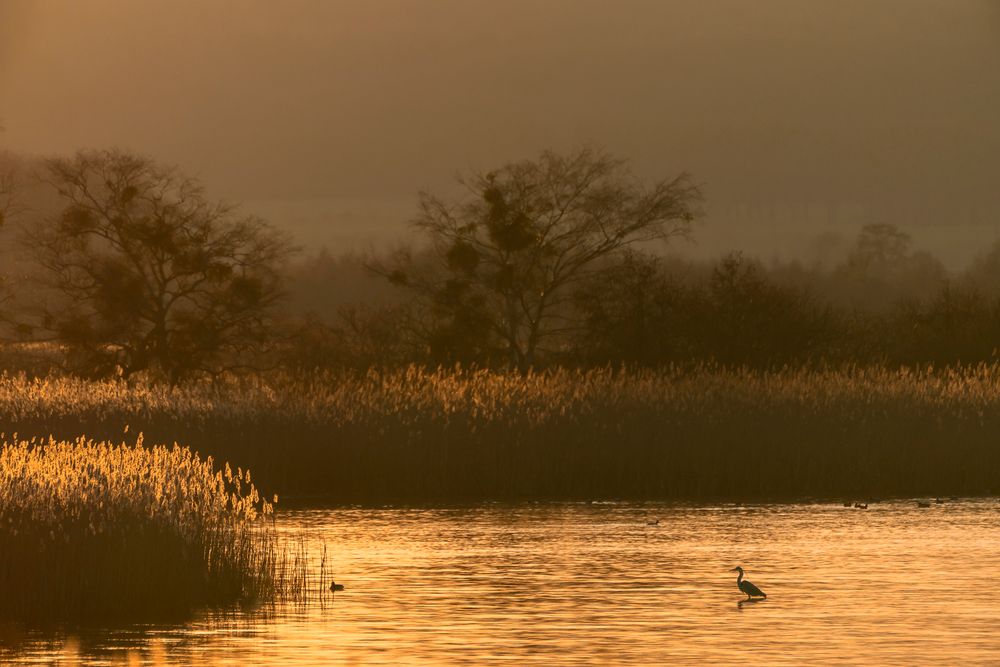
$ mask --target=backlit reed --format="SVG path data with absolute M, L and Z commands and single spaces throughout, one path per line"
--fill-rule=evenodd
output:
M 706 366 L 637 371 L 604 370 L 556 370 L 525 375 L 465 369 L 408 369 L 370 373 L 243 380 L 169 388 L 64 379 L 32 381 L 12 377 L 0 380 L 0 424 L 32 433 L 75 433 L 105 428 L 104 438 L 128 422 L 159 439 L 180 440 L 217 457 L 244 462 L 281 493 L 322 493 L 341 501 L 631 497 L 636 498 L 754 497 L 981 493 L 1000 487 L 1000 365 L 955 368 L 845 367 L 764 372 Z
M 140 621 L 146 618 L 187 613 L 196 607 L 271 600 L 280 592 L 281 560 L 274 529 L 266 517 L 273 511 L 270 503 L 260 498 L 247 470 L 216 467 L 212 458 L 200 458 L 185 447 L 143 446 L 141 435 L 133 446 L 80 439 L 73 441 L 3 439 L 0 464 L 0 616 L 26 622 L 84 622 L 108 619 Z

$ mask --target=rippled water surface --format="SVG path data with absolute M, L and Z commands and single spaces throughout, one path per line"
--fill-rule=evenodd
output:
M 302 531 L 313 546 L 325 542 L 334 576 L 347 589 L 306 606 L 281 608 L 266 616 L 242 613 L 204 618 L 181 626 L 155 626 L 54 637 L 22 636 L 0 659 L 45 664 L 400 664 L 729 664 L 753 661 L 762 664 L 1000 664 L 1000 600 L 993 581 L 1000 575 L 1000 504 L 995 500 L 951 502 L 919 510 L 914 502 L 873 503 L 867 511 L 832 505 L 684 506 L 637 504 L 552 504 L 441 509 L 317 509 L 285 512 L 278 518 L 285 532 Z M 729 570 L 739 564 L 769 598 L 745 604 Z

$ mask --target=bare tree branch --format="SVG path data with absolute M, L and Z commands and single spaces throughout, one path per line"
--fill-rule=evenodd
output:
M 473 348 L 488 356 L 492 348 L 501 347 L 511 363 L 525 370 L 534 363 L 539 343 L 566 328 L 556 323 L 566 317 L 569 289 L 593 273 L 600 261 L 637 243 L 686 235 L 696 215 L 701 192 L 687 174 L 646 185 L 631 174 L 625 161 L 586 147 L 564 156 L 547 150 L 537 159 L 511 163 L 485 174 L 477 173 L 458 179 L 470 196 L 457 202 L 447 202 L 428 193 L 421 193 L 414 226 L 428 237 L 435 261 L 421 268 L 404 259 L 378 270 L 414 295 L 417 301 L 439 315 L 439 334 L 457 347 Z
M 272 308 L 284 294 L 280 269 L 292 250 L 288 240 L 259 219 L 238 217 L 231 206 L 206 201 L 200 184 L 141 156 L 113 150 L 78 153 L 74 158 L 49 160 L 46 165 L 47 180 L 65 203 L 59 215 L 43 219 L 26 232 L 26 247 L 42 269 L 35 282 L 47 295 L 29 306 L 20 329 L 36 331 L 35 337 L 53 336 L 71 348 L 79 371 L 99 375 L 119 366 L 125 374 L 147 369 L 175 381 L 188 374 L 242 367 L 267 342 Z

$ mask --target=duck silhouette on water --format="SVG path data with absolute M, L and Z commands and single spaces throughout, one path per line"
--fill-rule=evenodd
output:
M 329 590 L 332 592 L 343 591 L 344 589 L 344 585 L 340 584 L 338 584 L 334 581 L 332 581 L 330 585 Z

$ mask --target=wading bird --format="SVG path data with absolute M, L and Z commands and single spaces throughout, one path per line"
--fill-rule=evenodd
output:
M 753 597 L 762 597 L 766 599 L 767 595 L 751 582 L 743 580 L 744 572 L 742 567 L 738 566 L 730 572 L 738 572 L 737 585 L 740 591 L 748 595 L 747 600 L 749 600 Z

